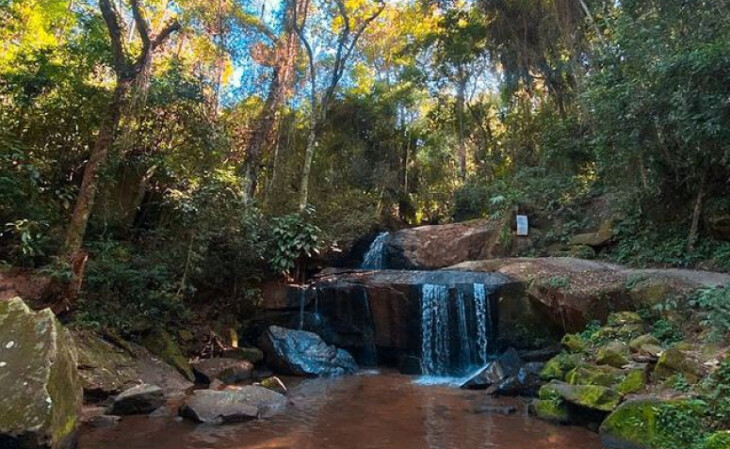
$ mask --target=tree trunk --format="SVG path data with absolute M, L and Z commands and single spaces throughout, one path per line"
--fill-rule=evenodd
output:
M 706 192 L 706 180 L 708 171 L 706 168 L 702 175 L 700 182 L 692 216 L 692 220 L 687 245 L 687 251 L 691 253 L 695 252 L 695 247 L 698 237 L 700 219 L 702 214 L 702 210 L 704 199 Z
M 464 122 L 465 102 L 465 95 L 467 78 L 463 72 L 463 68 L 459 65 L 459 72 L 458 89 L 456 103 L 456 112 L 458 124 L 458 153 L 459 175 L 462 180 L 466 178 L 467 166 L 467 162 L 465 138 L 465 126 Z
M 106 117 L 103 121 L 89 159 L 84 171 L 82 182 L 70 223 L 66 233 L 65 252 L 69 258 L 74 258 L 81 250 L 90 214 L 92 210 L 99 186 L 98 180 L 100 173 L 107 161 L 110 148 L 113 143 L 115 133 L 119 123 L 129 85 L 129 81 L 119 81 L 115 89 Z
M 301 179 L 300 191 L 299 210 L 302 211 L 306 208 L 308 202 L 309 188 L 309 181 L 312 163 L 315 150 L 317 137 L 315 128 L 313 124 L 308 136 L 304 162 Z
M 246 150 L 246 157 L 243 168 L 244 184 L 244 191 L 247 201 L 252 200 L 256 192 L 257 186 L 258 170 L 262 154 L 265 147 L 270 141 L 277 119 L 277 113 L 290 96 L 295 79 L 295 67 L 299 48 L 297 35 L 292 21 L 296 15 L 292 10 L 288 14 L 285 34 L 276 45 L 274 59 L 274 68 L 267 98 L 265 103 L 255 122 L 255 127 Z M 302 8 L 302 2 L 298 1 L 291 4 L 291 8 Z

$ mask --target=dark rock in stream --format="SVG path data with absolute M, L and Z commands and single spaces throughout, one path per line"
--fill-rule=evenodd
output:
M 281 394 L 260 386 L 247 386 L 237 390 L 216 391 L 212 390 L 198 390 L 186 399 L 185 403 L 179 410 L 179 415 L 199 423 L 219 425 L 244 421 L 261 417 L 270 417 L 280 412 L 287 406 L 288 400 Z
M 197 379 L 200 383 L 209 384 L 217 379 L 227 384 L 233 384 L 252 379 L 253 365 L 250 361 L 227 358 L 212 358 L 199 361 L 193 365 L 193 370 Z
M 500 356 L 498 359 L 488 364 L 485 368 L 463 384 L 460 388 L 471 389 L 485 389 L 504 380 L 509 377 L 517 375 L 523 364 L 524 363 L 515 349 L 511 348 Z
M 490 414 L 509 415 L 513 414 L 517 412 L 517 406 L 506 406 L 486 405 L 482 405 L 474 408 L 472 411 L 475 414 Z
M 540 373 L 545 364 L 540 362 L 528 363 L 521 367 L 517 375 L 507 377 L 498 383 L 493 385 L 486 390 L 488 394 L 503 396 L 523 396 L 532 397 L 537 396 L 540 389 L 544 382 L 540 377 Z
M 115 398 L 111 411 L 111 415 L 130 415 L 149 414 L 162 406 L 165 402 L 163 390 L 159 386 L 143 384 L 132 388 L 125 391 Z
M 310 377 L 331 377 L 355 373 L 359 369 L 354 359 L 347 351 L 328 345 L 317 335 L 310 332 L 287 329 L 271 325 L 261 338 L 260 345 L 266 355 L 268 365 L 280 373 Z

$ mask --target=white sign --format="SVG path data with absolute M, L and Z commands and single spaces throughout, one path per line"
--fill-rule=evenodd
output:
M 517 236 L 529 236 L 529 225 L 528 216 L 522 215 L 517 215 L 516 219 L 517 225 Z

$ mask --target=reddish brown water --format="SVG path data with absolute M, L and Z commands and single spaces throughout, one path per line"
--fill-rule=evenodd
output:
M 554 426 L 526 416 L 524 401 L 518 400 L 493 400 L 482 392 L 465 391 L 450 387 L 415 385 L 411 378 L 394 374 L 362 375 L 330 380 L 306 380 L 290 390 L 293 404 L 285 413 L 271 419 L 219 427 L 200 426 L 167 418 L 129 417 L 113 429 L 83 429 L 79 449 L 601 449 L 597 434 L 580 428 Z M 518 413 L 508 416 L 483 411 L 485 406 L 517 405 Z

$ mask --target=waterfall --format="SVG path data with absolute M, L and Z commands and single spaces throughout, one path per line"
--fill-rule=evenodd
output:
M 378 235 L 372 243 L 364 257 L 361 266 L 364 269 L 385 269 L 384 256 L 384 245 L 390 235 L 386 232 L 385 232 Z
M 487 363 L 489 335 L 491 328 L 491 317 L 489 299 L 491 292 L 485 284 L 470 284 L 454 286 L 431 284 L 424 284 L 421 288 L 421 358 L 423 374 L 429 376 L 456 376 L 463 375 Z
M 487 325 L 491 323 L 491 316 L 490 309 L 487 298 L 486 288 L 484 284 L 474 284 L 473 289 L 474 300 L 477 330 L 477 337 L 476 341 L 477 345 L 477 353 L 479 357 L 478 362 L 481 365 L 486 364 L 487 360 L 487 348 L 488 344 Z

